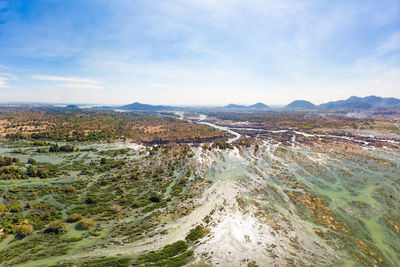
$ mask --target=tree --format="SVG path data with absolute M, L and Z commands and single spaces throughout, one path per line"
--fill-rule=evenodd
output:
M 83 218 L 82 221 L 81 219 L 77 225 L 77 228 L 83 230 L 87 230 L 94 226 L 95 224 L 96 226 L 96 222 L 89 218 Z
M 21 237 L 23 238 L 31 234 L 34 230 L 32 225 L 22 225 L 18 227 L 17 234 Z

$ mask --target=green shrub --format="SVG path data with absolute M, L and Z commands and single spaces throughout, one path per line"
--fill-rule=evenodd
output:
M 130 259 L 128 258 L 122 258 L 108 257 L 110 258 L 105 258 L 90 260 L 85 262 L 81 265 L 79 266 L 86 267 L 106 267 L 113 266 L 114 267 L 130 266 Z
M 158 196 L 151 196 L 149 200 L 154 203 L 157 203 L 161 201 L 160 197 Z
M 66 226 L 65 222 L 64 222 L 60 220 L 56 220 L 56 221 L 51 222 L 48 226 L 45 231 L 47 233 L 54 233 L 58 234 L 62 233 L 66 231 Z
M 122 209 L 123 208 L 119 205 L 116 204 L 112 205 L 110 211 L 111 209 L 111 212 L 115 213 L 119 213 Z
M 8 156 L 4 157 L 1 157 L 0 155 L 0 167 L 13 165 L 15 163 L 19 162 L 19 159 L 15 158 L 7 157 Z
M 52 144 L 49 149 L 49 152 L 74 152 L 75 148 L 74 147 L 70 145 L 58 146 L 58 144 Z
M 96 222 L 89 218 L 83 218 L 82 221 L 81 219 L 77 225 L 77 229 L 82 230 L 87 230 L 94 226 L 95 224 L 96 226 Z
M 28 164 L 33 164 L 31 165 L 37 164 L 36 160 L 32 158 L 28 158 L 28 162 L 27 160 Z
M 215 141 L 212 145 L 212 147 L 222 149 L 233 149 L 233 145 L 229 143 L 222 141 Z
M 91 194 L 87 196 L 85 202 L 88 204 L 96 204 L 100 202 L 101 200 L 99 195 L 93 194 Z
M 70 193 L 75 191 L 75 187 L 71 185 L 67 185 L 64 190 L 66 193 Z
M 23 210 L 23 206 L 21 202 L 20 201 L 16 201 L 14 202 L 13 202 L 7 205 L 6 209 L 7 209 L 11 212 L 19 212 Z
M 179 184 L 184 185 L 182 184 L 187 184 L 185 183 L 189 180 L 188 179 L 187 177 L 183 177 L 179 179 Z
M 79 214 L 75 213 L 76 214 L 72 214 L 68 216 L 67 222 L 71 223 L 74 222 L 80 221 L 82 218 L 83 217 Z
M 1 167 L 0 170 L 0 179 L 2 180 L 6 180 L 23 179 L 27 179 L 28 177 L 21 169 L 17 168 L 10 166 L 12 167 Z
M 166 245 L 161 251 L 155 252 L 151 252 L 138 258 L 139 262 L 156 262 L 170 258 L 182 253 L 186 251 L 188 247 L 188 246 L 185 241 L 181 240 L 169 245 Z

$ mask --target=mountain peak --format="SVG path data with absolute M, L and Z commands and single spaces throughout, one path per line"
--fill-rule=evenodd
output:
M 248 106 L 247 107 L 247 108 L 256 109 L 265 109 L 270 107 L 268 106 L 263 103 L 259 102 L 258 103 Z
M 306 100 L 297 100 L 293 101 L 284 108 L 293 109 L 312 109 L 316 107 L 314 104 Z

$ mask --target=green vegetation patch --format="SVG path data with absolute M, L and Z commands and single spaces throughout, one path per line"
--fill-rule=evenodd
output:
M 188 250 L 189 246 L 186 242 L 181 240 L 169 245 L 165 246 L 162 250 L 154 252 L 149 253 L 139 257 L 135 262 L 134 265 L 141 266 L 171 266 L 169 267 L 178 266 L 182 266 L 186 264 L 190 261 L 193 254 L 193 250 Z
M 209 233 L 209 229 L 205 228 L 201 225 L 199 225 L 189 231 L 188 235 L 186 236 L 186 240 L 189 241 L 193 242 L 198 240 L 198 239 L 202 238 Z

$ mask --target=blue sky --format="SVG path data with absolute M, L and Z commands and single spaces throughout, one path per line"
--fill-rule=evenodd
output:
M 307 99 L 317 104 L 331 100 L 347 98 L 352 95 L 362 96 L 373 95 L 400 97 L 400 1 L 338 0 L 334 1 L 310 0 L 306 1 L 292 0 L 271 1 L 267 0 L 136 0 L 0 0 L 0 102 L 11 101 L 34 101 L 49 102 L 123 104 L 136 101 L 155 104 L 192 105 L 215 105 L 233 103 L 247 104 L 262 102 L 272 105 L 286 104 L 295 99 Z

